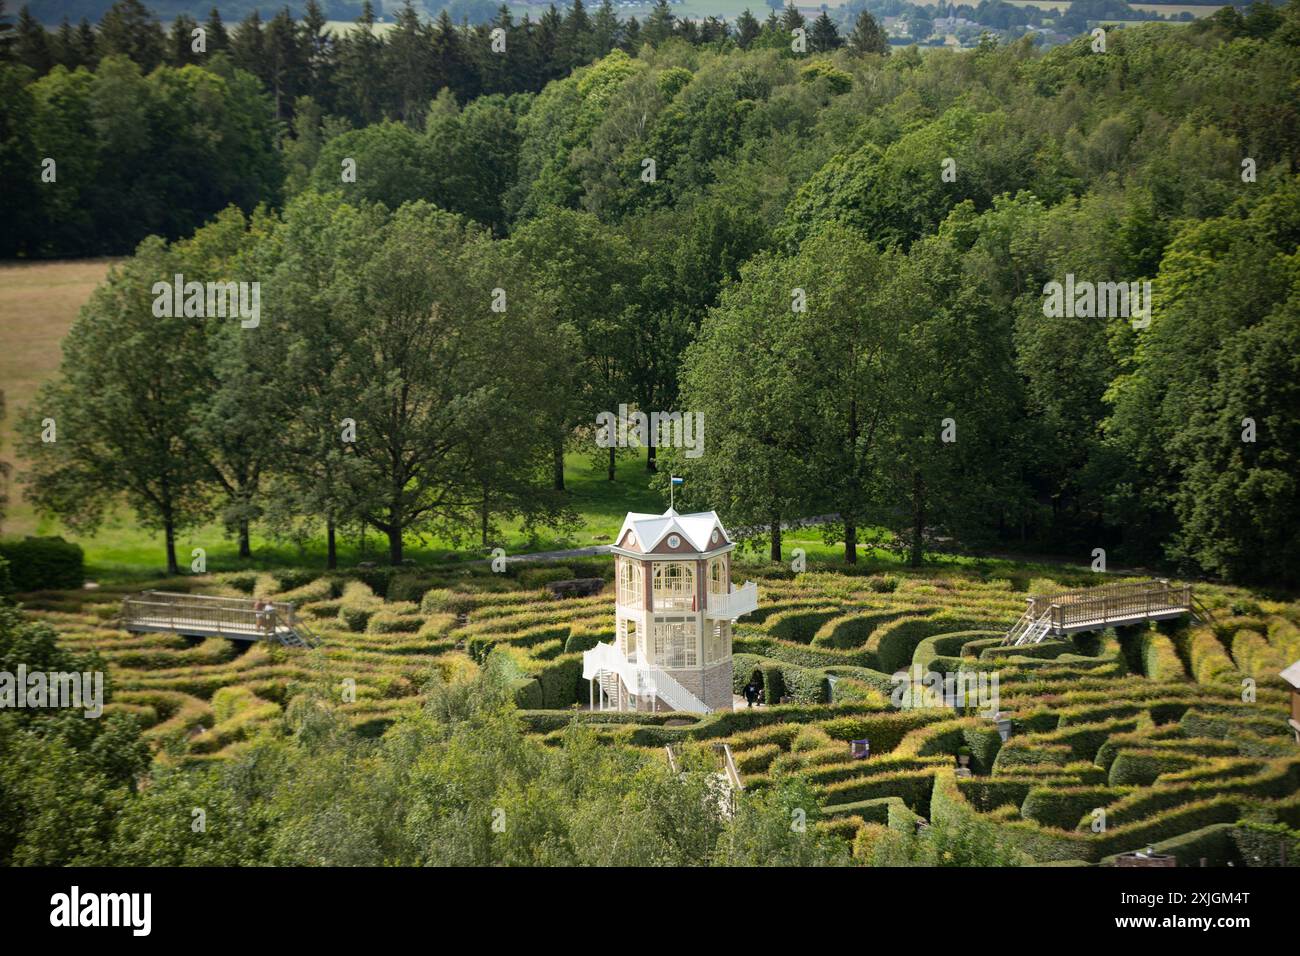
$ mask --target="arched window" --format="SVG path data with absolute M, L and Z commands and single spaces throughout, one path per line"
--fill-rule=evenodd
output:
M 622 606 L 639 609 L 643 607 L 644 595 L 643 575 L 641 563 L 633 560 L 620 558 L 618 573 L 618 601 Z
M 655 610 L 695 610 L 695 585 L 693 564 L 688 562 L 655 562 L 653 573 L 653 598 Z
M 723 555 L 709 559 L 709 576 L 708 581 L 710 594 L 724 594 L 729 592 L 730 586 L 727 573 L 726 559 Z
M 638 658 L 638 640 L 639 636 L 635 619 L 620 619 L 618 625 L 619 649 L 629 661 L 635 662 Z

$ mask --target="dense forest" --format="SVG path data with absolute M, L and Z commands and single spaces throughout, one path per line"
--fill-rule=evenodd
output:
M 247 547 L 250 524 L 296 536 L 364 525 L 386 534 L 395 563 L 405 537 L 433 531 L 488 545 L 502 517 L 563 524 L 567 511 L 559 460 L 566 448 L 595 449 L 590 424 L 602 409 L 694 410 L 708 423 L 703 457 L 650 448 L 650 482 L 684 473 L 687 503 L 716 508 L 734 526 L 768 530 L 776 555 L 783 520 L 834 513 L 827 534 L 853 563 L 862 544 L 884 542 L 917 560 L 937 548 L 1048 548 L 1276 584 L 1300 576 L 1300 304 L 1296 254 L 1300 227 L 1300 1 L 1287 8 L 1226 9 L 1199 24 L 1116 29 L 1041 53 L 1027 41 L 966 51 L 888 51 L 869 16 L 847 38 L 794 44 L 796 12 L 707 40 L 663 6 L 631 38 L 578 6 L 534 24 L 503 21 L 505 52 L 493 53 L 490 31 L 409 18 L 381 41 L 365 30 L 329 45 L 309 21 L 235 30 L 197 62 L 179 62 L 163 42 L 125 55 L 96 43 L 93 62 L 41 71 L 13 61 L 2 68 L 6 251 L 42 256 L 135 250 L 96 294 L 67 339 L 62 373 L 21 416 L 29 497 L 77 527 L 93 527 L 120 497 L 167 536 L 218 514 Z M 156 314 L 152 286 L 177 274 L 198 281 L 259 281 L 261 324 Z M 1151 287 L 1145 311 L 1119 315 L 1047 308 L 1048 288 L 1073 282 Z M 255 38 L 298 59 L 239 52 Z M 39 441 L 45 418 L 58 421 L 59 441 Z M 57 162 L 57 180 L 40 180 L 44 157 Z

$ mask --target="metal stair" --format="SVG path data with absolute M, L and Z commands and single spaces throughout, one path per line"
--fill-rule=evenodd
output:
M 1192 615 L 1194 619 L 1203 624 L 1214 625 L 1218 623 L 1210 609 L 1201 601 L 1197 598 L 1193 598 L 1191 603 L 1192 609 Z
M 600 643 L 583 654 L 583 679 L 596 679 L 607 697 L 615 701 L 619 700 L 616 682 L 612 693 L 608 688 L 608 681 L 620 681 L 629 694 L 637 697 L 660 698 L 674 711 L 694 713 L 709 713 L 713 710 L 660 667 L 653 665 L 635 664 L 627 660 L 614 644 Z
M 276 628 L 275 636 L 279 643 L 286 647 L 304 649 L 313 649 L 321 645 L 321 640 L 300 627 L 294 628 L 280 626 Z
M 1027 609 L 1009 631 L 1003 641 L 1004 646 L 1023 646 L 1040 643 L 1051 629 L 1051 618 L 1050 609 L 1035 617 L 1030 609 Z

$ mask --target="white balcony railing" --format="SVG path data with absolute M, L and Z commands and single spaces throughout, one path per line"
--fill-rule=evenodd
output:
M 726 593 L 711 593 L 707 594 L 705 614 L 708 618 L 734 620 L 757 609 L 758 603 L 757 584 L 751 581 Z

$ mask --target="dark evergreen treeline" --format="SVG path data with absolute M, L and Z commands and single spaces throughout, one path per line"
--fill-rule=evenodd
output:
M 483 93 L 537 92 L 547 83 L 618 48 L 634 53 L 643 43 L 658 44 L 674 36 L 697 46 L 716 46 L 730 41 L 741 48 L 757 45 L 787 46 L 792 27 L 807 27 L 811 52 L 834 50 L 845 42 L 833 20 L 824 13 L 809 25 L 794 7 L 770 12 L 764 24 L 746 12 L 732 25 L 713 16 L 700 21 L 676 18 L 666 0 L 662 0 L 643 24 L 634 17 L 621 21 L 609 0 L 591 12 L 577 0 L 562 13 L 552 4 L 535 22 L 527 15 L 517 23 L 503 4 L 492 20 L 471 27 L 455 22 L 445 8 L 430 23 L 408 1 L 392 25 L 378 26 L 371 0 L 365 0 L 354 30 L 335 34 L 326 30 L 327 18 L 317 0 L 308 0 L 299 20 L 285 7 L 265 21 L 256 10 L 236 25 L 225 25 L 216 6 L 202 22 L 180 13 L 166 31 L 140 0 L 117 0 L 95 28 L 86 20 L 48 31 L 23 7 L 19 13 L 7 55 L 42 76 L 56 66 L 92 68 L 106 56 L 126 55 L 146 73 L 161 65 L 205 64 L 213 54 L 226 53 L 235 67 L 256 75 L 273 97 L 279 118 L 291 118 L 296 97 L 308 95 L 324 110 L 359 126 L 388 117 L 409 118 L 426 109 L 429 91 L 447 87 L 463 102 Z M 193 50 L 193 30 L 204 28 L 206 51 Z M 492 33 L 502 30 L 504 47 L 493 48 Z
M 53 256 L 124 253 L 146 235 L 182 237 L 229 203 L 250 211 L 257 202 L 280 203 L 285 175 L 313 156 L 321 138 L 391 119 L 421 129 L 435 94 L 445 89 L 462 105 L 487 95 L 534 94 L 551 81 L 611 52 L 680 40 L 697 47 L 789 48 L 792 28 L 806 27 L 809 51 L 829 51 L 844 45 L 835 26 L 825 14 L 809 26 L 793 7 L 761 24 L 746 13 L 733 27 L 712 17 L 700 23 L 677 19 L 663 0 L 644 24 L 619 20 L 608 0 L 591 16 L 579 0 L 562 16 L 552 4 L 538 20 L 515 21 L 503 5 L 494 21 L 474 27 L 454 24 L 445 9 L 434 23 L 423 22 L 408 2 L 390 30 L 378 30 L 369 0 L 353 31 L 331 35 L 317 0 L 309 0 L 299 21 L 285 8 L 265 22 L 256 12 L 228 29 L 215 8 L 203 24 L 181 14 L 166 32 L 139 0 L 117 0 L 98 25 L 66 23 L 49 33 L 23 8 L 14 24 L 8 24 L 1 3 L 0 62 L 0 172 L 12 186 L 8 199 L 11 215 L 0 229 L 0 256 Z M 865 13 L 848 42 L 863 52 L 884 52 L 887 44 L 877 24 Z M 42 189 L 45 159 L 54 159 L 60 190 Z M 466 185 L 481 192 L 495 184 L 484 181 Z M 525 111 L 527 101 L 514 101 L 511 113 Z M 202 28 L 202 51 L 196 50 L 195 31 Z

